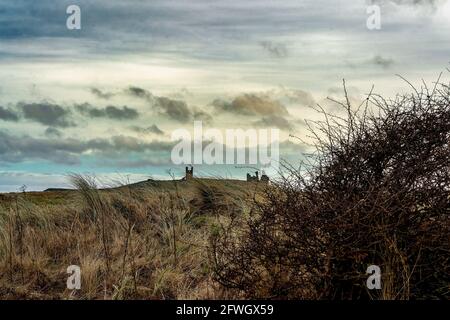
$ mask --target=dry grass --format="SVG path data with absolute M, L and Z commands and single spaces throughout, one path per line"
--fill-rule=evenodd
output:
M 221 210 L 228 209 L 232 206 L 237 210 L 239 204 L 231 195 L 243 196 L 235 187 L 233 192 L 218 191 L 222 188 L 228 188 L 225 183 L 206 181 L 197 183 L 169 182 L 166 189 L 157 186 L 125 187 L 99 191 L 93 178 L 72 175 L 72 183 L 79 191 L 34 194 L 30 193 L 3 196 L 0 207 L 0 298 L 5 299 L 214 299 L 224 297 L 228 294 L 212 280 L 210 261 L 208 255 L 208 239 L 216 223 L 227 216 L 227 212 L 214 209 L 215 215 L 203 205 L 210 200 L 205 189 L 212 189 L 216 191 Z M 82 283 L 81 290 L 70 291 L 66 287 L 67 276 L 66 270 L 69 265 L 80 265 Z M 66 201 L 60 201 L 65 195 Z

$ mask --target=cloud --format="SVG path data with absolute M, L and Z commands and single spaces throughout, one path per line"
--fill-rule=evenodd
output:
M 300 89 L 293 89 L 281 87 L 267 92 L 267 94 L 275 100 L 290 104 L 298 104 L 306 106 L 311 106 L 317 104 L 315 100 L 311 93 Z
M 369 62 L 373 64 L 381 67 L 385 69 L 387 69 L 391 67 L 394 63 L 394 60 L 389 58 L 385 58 L 380 55 L 377 55 L 373 57 Z
M 260 120 L 254 122 L 254 125 L 261 127 L 271 128 L 275 127 L 279 129 L 289 131 L 293 129 L 293 124 L 283 117 L 274 115 L 269 115 L 271 116 L 264 117 Z
M 153 97 L 153 95 L 148 91 L 139 87 L 131 86 L 125 90 L 126 95 L 127 94 L 135 97 L 144 99 L 148 101 L 152 101 Z
M 261 115 L 265 116 L 270 115 L 279 115 L 279 116 L 288 114 L 287 109 L 279 102 L 272 99 L 267 95 L 249 94 L 244 94 L 237 97 L 230 102 L 219 99 L 214 100 L 212 104 L 216 109 L 237 114 L 248 115 Z
M 139 117 L 139 113 L 135 109 L 124 106 L 120 108 L 115 106 L 108 106 L 105 108 L 96 108 L 91 105 L 87 103 L 83 103 L 85 104 L 80 104 L 75 106 L 78 112 L 82 113 L 83 115 L 88 116 L 95 118 L 107 118 L 117 120 L 130 120 L 135 119 Z
M 396 4 L 397 5 L 402 6 L 400 5 L 415 6 L 429 6 L 435 8 L 444 3 L 445 3 L 446 0 L 377 0 L 372 2 L 382 4 L 387 2 Z
M 140 153 L 148 151 L 170 151 L 173 146 L 173 142 L 159 141 L 155 141 L 149 142 L 143 141 L 133 137 L 120 135 L 121 136 L 114 136 L 109 139 L 101 139 L 88 141 L 88 146 L 99 151 L 103 152 L 114 153 L 123 151 L 128 152 L 138 152 Z
M 23 136 L 19 137 L 10 135 L 0 131 L 0 162 L 15 163 L 31 160 L 41 159 L 60 164 L 67 164 L 72 165 L 79 164 L 78 154 L 85 149 L 79 142 L 73 139 L 59 140 L 40 139 L 27 136 Z
M 192 97 L 193 95 L 192 91 L 191 93 L 187 88 L 182 88 L 176 92 L 169 94 L 169 97 L 176 99 L 184 99 L 187 97 Z
M 75 124 L 68 119 L 70 112 L 66 109 L 58 105 L 45 102 L 40 103 L 19 103 L 18 105 L 19 109 L 23 112 L 24 118 L 35 121 L 48 126 L 59 127 L 66 127 L 75 126 Z
M 126 93 L 134 97 L 142 99 L 150 103 L 158 112 L 158 113 L 167 117 L 170 119 L 185 123 L 194 120 L 194 113 L 190 109 L 185 101 L 181 100 L 174 99 L 166 97 L 161 97 L 155 96 L 147 90 L 138 87 L 132 86 L 125 90 Z
M 164 135 L 165 133 L 156 125 L 154 124 L 150 126 L 145 128 L 137 126 L 131 126 L 130 129 L 138 133 L 143 134 L 149 134 L 151 133 L 159 135 Z
M 97 88 L 91 88 L 90 90 L 93 95 L 101 99 L 103 99 L 107 100 L 113 97 L 115 95 L 112 93 L 108 92 L 104 92 Z
M 0 106 L 0 120 L 9 121 L 13 121 L 17 122 L 19 120 L 19 116 L 13 111 L 9 109 L 3 108 L 5 107 Z
M 288 52 L 286 47 L 284 44 L 280 43 L 274 43 L 270 41 L 261 41 L 260 44 L 264 50 L 270 54 L 270 56 L 277 58 L 284 58 L 288 56 Z
M 192 120 L 193 116 L 192 112 L 184 101 L 171 99 L 166 97 L 156 97 L 156 101 L 155 105 L 159 110 L 160 113 L 165 115 L 171 119 L 176 120 L 180 122 L 188 122 Z
M 86 140 L 78 140 L 73 138 L 59 139 L 36 138 L 28 136 L 13 136 L 5 132 L 0 131 L 0 162 L 15 163 L 31 160 L 45 160 L 60 164 L 73 165 L 77 165 L 81 163 L 80 156 L 87 155 L 93 156 L 97 159 L 106 158 L 111 161 L 125 157 L 126 159 L 132 153 L 147 155 L 151 158 L 151 154 L 157 152 L 162 152 L 167 153 L 167 162 L 170 158 L 170 152 L 174 144 L 173 142 L 157 141 L 146 142 L 133 137 L 125 136 L 114 136 L 108 139 L 102 138 L 97 138 Z
M 213 122 L 213 117 L 208 113 L 204 111 L 200 110 L 194 110 L 194 112 L 193 116 L 195 120 L 198 120 L 203 122 L 206 124 L 212 124 Z
M 49 127 L 45 130 L 44 135 L 50 138 L 59 138 L 63 136 L 62 132 L 61 131 L 57 129 L 52 127 Z

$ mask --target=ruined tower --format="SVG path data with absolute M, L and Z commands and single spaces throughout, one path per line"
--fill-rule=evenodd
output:
M 258 182 L 259 180 L 259 173 L 257 172 L 255 172 L 255 176 L 253 176 L 247 173 L 247 181 L 250 182 Z
M 270 178 L 266 175 L 264 171 L 263 170 L 260 181 L 267 184 L 270 182 Z
M 264 183 L 268 184 L 270 181 L 269 177 L 266 175 L 264 171 L 262 171 L 261 179 L 259 176 L 259 172 L 257 171 L 256 171 L 254 176 L 250 175 L 252 174 L 247 173 L 247 181 L 250 182 L 258 182 L 260 181 Z
M 186 167 L 185 170 L 185 180 L 187 181 L 193 179 L 193 167 L 189 168 L 190 167 Z

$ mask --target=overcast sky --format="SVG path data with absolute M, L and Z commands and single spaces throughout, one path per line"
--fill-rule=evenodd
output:
M 222 1 L 206 0 L 122 0 L 72 1 L 58 0 L 2 0 L 0 4 L 0 191 L 14 191 L 24 184 L 31 190 L 65 186 L 67 172 L 93 173 L 105 180 L 120 179 L 167 178 L 169 169 L 179 176 L 183 173 L 170 161 L 171 131 L 180 128 L 192 129 L 194 120 L 202 120 L 205 126 L 213 128 L 278 128 L 282 130 L 281 141 L 282 157 L 295 162 L 306 147 L 288 135 L 305 136 L 304 120 L 316 117 L 310 106 L 319 103 L 328 108 L 334 108 L 325 100 L 329 96 L 342 98 L 342 78 L 346 80 L 352 99 L 362 99 L 374 84 L 377 92 L 388 96 L 407 91 L 409 87 L 395 75 L 400 74 L 417 85 L 423 79 L 431 84 L 450 62 L 450 1 L 388 0 L 369 1 L 235 0 Z M 220 166 L 198 167 L 197 174 L 243 177 L 247 170 Z M 368 30 L 366 8 L 374 3 L 381 7 L 381 30 Z M 81 30 L 68 30 L 66 8 L 74 3 L 81 8 Z

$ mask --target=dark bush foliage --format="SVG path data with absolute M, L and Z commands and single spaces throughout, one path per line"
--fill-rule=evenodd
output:
M 246 297 L 320 299 L 417 299 L 450 297 L 450 221 L 450 91 L 449 86 L 441 83 L 430 89 L 425 86 L 419 91 L 387 100 L 371 92 L 359 107 L 350 104 L 344 84 L 346 102 L 340 104 L 347 116 L 331 115 L 319 106 L 317 110 L 323 114 L 324 120 L 311 125 L 317 151 L 298 171 L 286 166 L 289 172 L 282 180 L 267 189 L 265 200 L 257 202 L 249 218 L 234 221 L 212 240 L 213 257 L 218 281 L 225 286 L 236 290 Z M 368 265 L 377 265 L 381 268 L 382 290 L 368 290 L 366 286 Z

